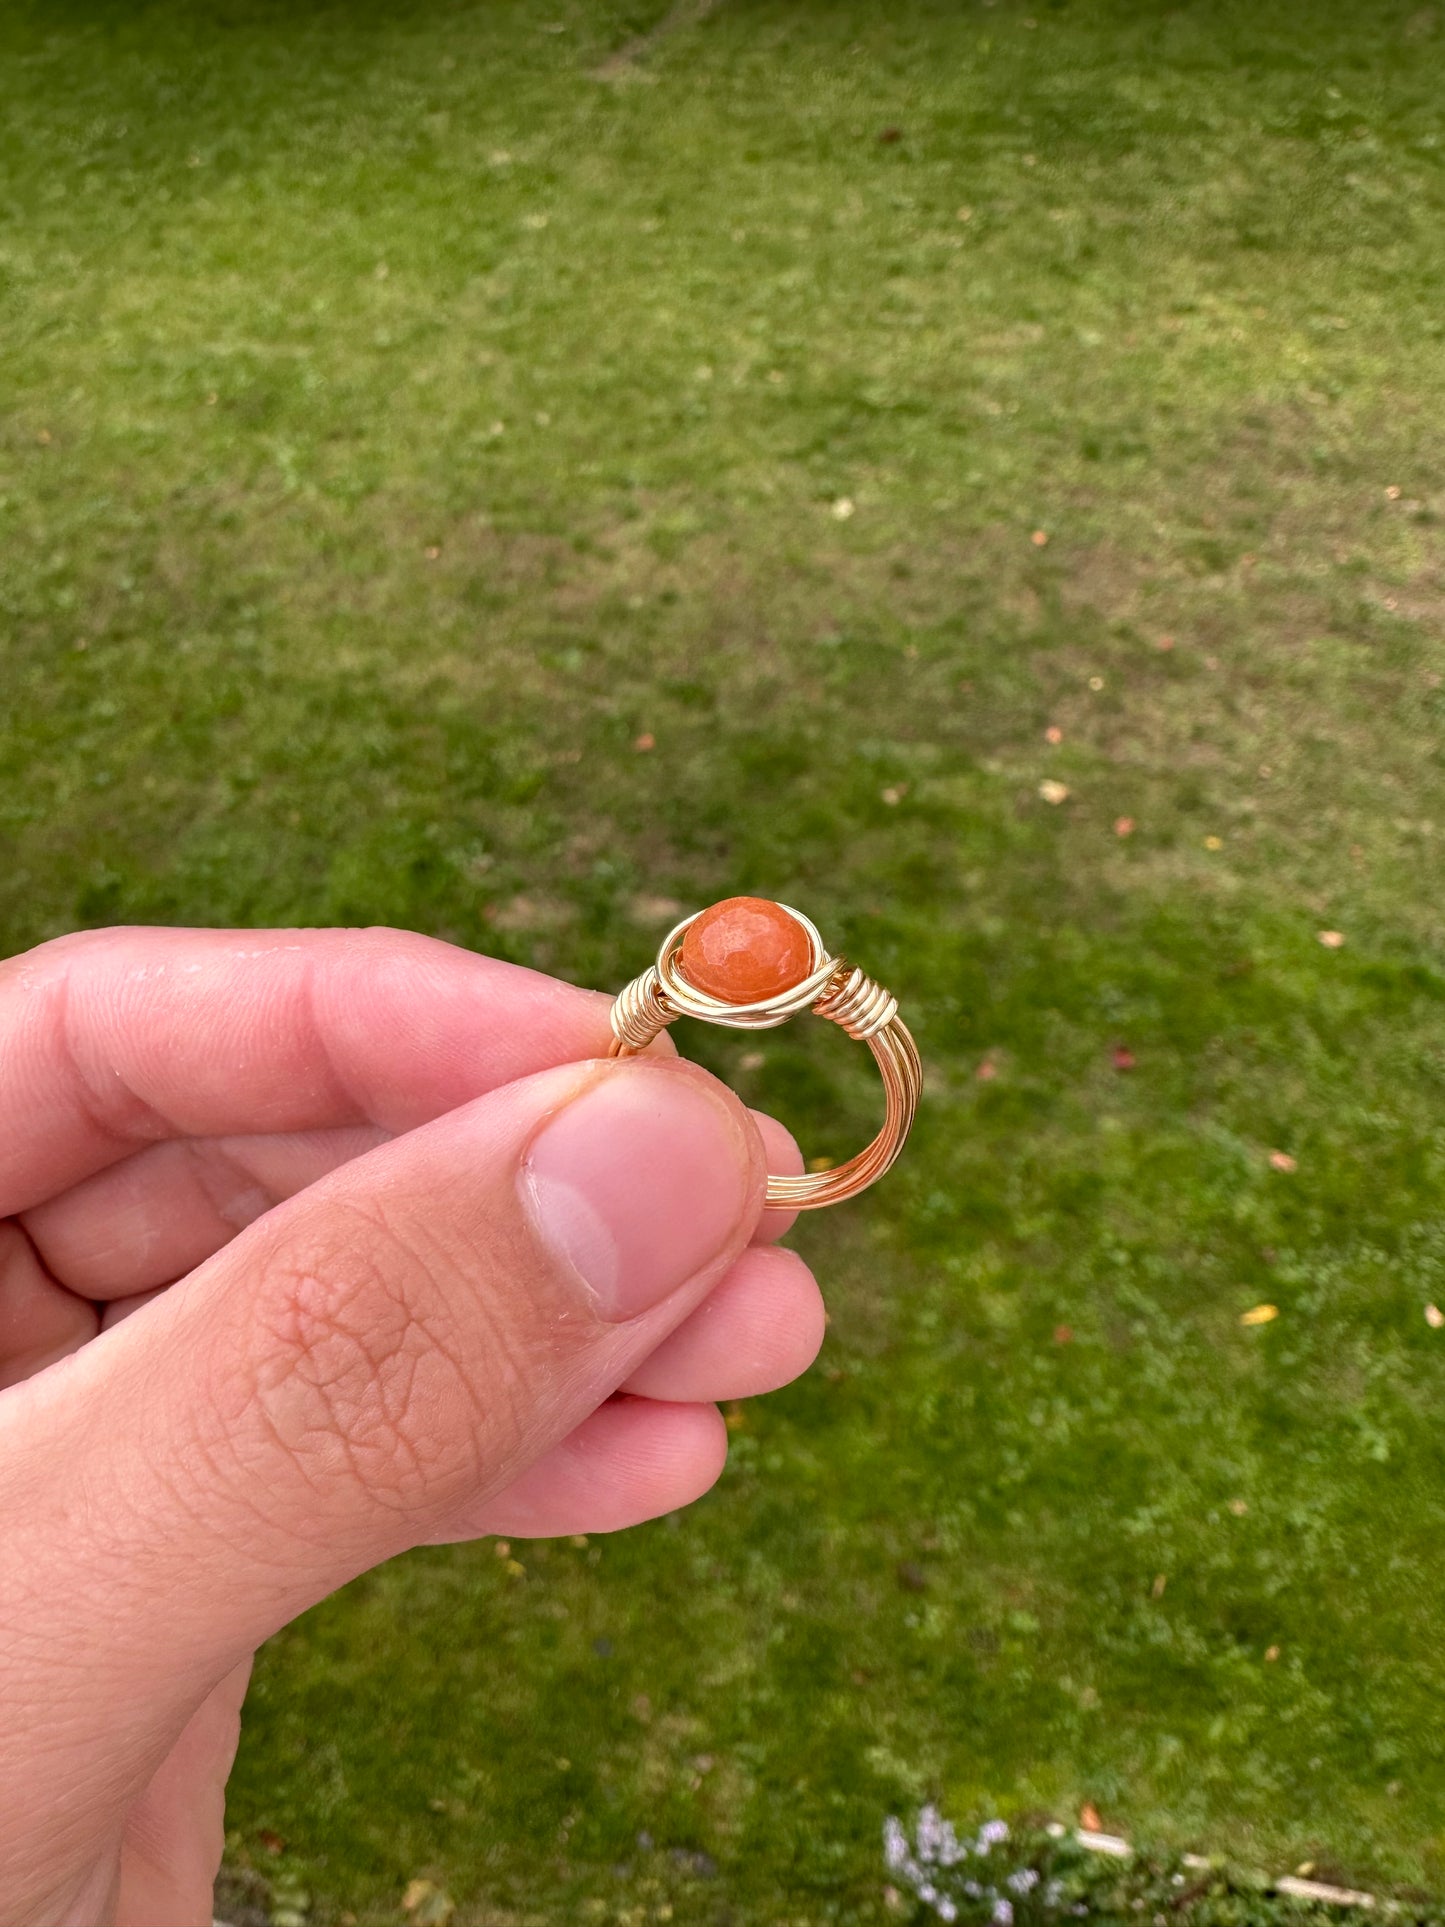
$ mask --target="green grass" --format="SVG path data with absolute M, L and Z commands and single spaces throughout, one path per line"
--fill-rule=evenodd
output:
M 662 16 L 661 0 L 54 2 L 0 19 L 1 934 L 9 948 L 106 920 L 401 922 L 607 987 L 640 969 L 678 906 L 744 889 L 785 896 L 904 997 L 930 1076 L 909 1156 L 868 1200 L 798 1227 L 833 1309 L 821 1365 L 789 1393 L 738 1412 L 725 1482 L 694 1512 L 607 1542 L 448 1550 L 403 1559 L 317 1610 L 262 1655 L 231 1805 L 233 1858 L 307 1886 L 319 1917 L 393 1921 L 408 1878 L 434 1878 L 473 1922 L 881 1923 L 880 1820 L 934 1795 L 954 1816 L 1079 1809 L 1160 1846 L 1445 1892 L 1445 1339 L 1422 1314 L 1445 1299 L 1445 663 L 1439 450 L 1445 403 L 1445 15 L 1416 1 L 1175 5 L 734 0 L 604 65 Z M 688 1043 L 821 1154 L 853 1149 L 877 1099 L 866 1063 L 822 1026 L 791 1026 L 752 1069 L 721 1032 Z

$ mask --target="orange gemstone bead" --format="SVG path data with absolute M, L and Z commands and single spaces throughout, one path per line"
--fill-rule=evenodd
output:
M 683 972 L 695 989 L 734 1005 L 760 1002 L 799 984 L 812 967 L 812 948 L 806 931 L 787 911 L 774 902 L 753 897 L 734 897 L 717 903 L 695 919 L 684 934 L 681 953 Z

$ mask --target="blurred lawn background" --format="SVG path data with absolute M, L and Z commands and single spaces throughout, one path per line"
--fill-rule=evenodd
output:
M 932 1794 L 954 1815 L 1079 1812 L 1162 1843 L 1438 1892 L 1445 1887 L 1445 1338 L 1425 1309 L 1445 1302 L 1441 441 L 1445 372 L 1445 15 L 1439 5 L 748 0 L 665 11 L 664 0 L 48 1 L 0 16 L 0 568 L 5 948 L 107 921 L 402 923 L 608 988 L 639 970 L 679 911 L 737 890 L 782 895 L 901 994 L 931 1079 L 911 1153 L 866 1201 L 798 1226 L 833 1309 L 820 1366 L 786 1395 L 734 1412 L 730 1470 L 703 1506 L 617 1540 L 419 1553 L 320 1608 L 262 1655 L 230 1810 L 232 1859 L 307 1887 L 318 1919 L 395 1920 L 407 1881 L 432 1878 L 473 1922 L 881 1922 L 880 1820 Z M 820 1154 L 844 1155 L 872 1128 L 878 1093 L 866 1059 L 823 1025 L 682 1040 Z

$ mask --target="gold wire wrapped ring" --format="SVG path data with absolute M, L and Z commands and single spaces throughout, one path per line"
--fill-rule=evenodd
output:
M 885 1174 L 900 1153 L 916 1111 L 922 1084 L 921 1064 L 912 1036 L 897 1015 L 897 999 L 863 971 L 829 954 L 813 922 L 790 906 L 754 898 L 732 898 L 681 920 L 663 940 L 656 962 L 618 993 L 611 1012 L 613 1057 L 644 1051 L 665 1027 L 682 1015 L 744 1031 L 776 1028 L 807 1009 L 838 1024 L 852 1039 L 866 1043 L 879 1067 L 885 1090 L 885 1120 L 880 1133 L 864 1150 L 834 1169 L 801 1177 L 768 1176 L 766 1204 L 796 1210 L 823 1208 L 857 1194 Z

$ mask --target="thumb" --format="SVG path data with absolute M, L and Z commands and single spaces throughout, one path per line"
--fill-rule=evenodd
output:
M 0 1815 L 45 1806 L 32 1761 L 56 1754 L 57 1693 L 63 1697 L 66 1804 L 84 1806 L 84 1782 L 115 1786 L 117 1734 L 134 1734 L 146 1773 L 209 1686 L 271 1632 L 356 1573 L 444 1529 L 450 1516 L 500 1490 L 590 1414 L 693 1307 L 746 1244 L 764 1201 L 762 1148 L 744 1106 L 705 1073 L 675 1060 L 641 1058 L 566 1067 L 519 1081 L 373 1150 L 270 1212 L 179 1285 L 0 1403 L 0 1491 L 9 1542 L 0 1583 L 0 1619 L 27 1658 L 7 1695 L 7 1726 L 50 1735 L 46 1748 L 7 1747 L 14 1774 L 0 1765 Z

